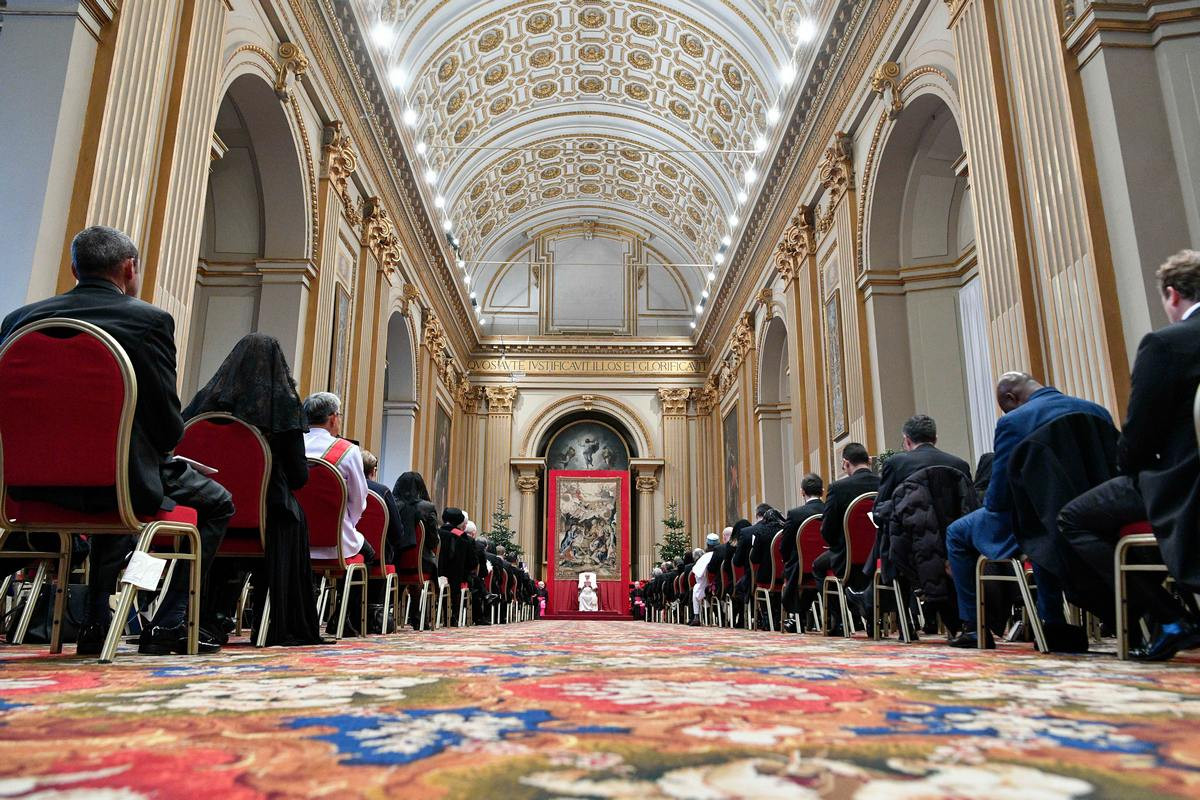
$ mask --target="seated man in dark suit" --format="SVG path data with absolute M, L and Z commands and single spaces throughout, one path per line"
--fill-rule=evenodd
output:
M 837 576 L 842 575 L 845 568 L 846 544 L 844 526 L 844 517 L 852 501 L 863 494 L 877 491 L 880 484 L 879 477 L 870 470 L 870 457 L 865 447 L 858 443 L 849 443 L 843 448 L 841 469 L 845 477 L 831 484 L 828 488 L 822 525 L 822 536 L 829 548 L 814 561 L 813 570 L 819 585 L 830 569 Z M 851 581 L 859 589 L 867 582 L 860 571 L 853 571 L 850 577 Z M 857 557 L 865 559 L 868 554 L 863 552 Z
M 1086 571 L 1087 598 L 1079 598 L 1090 612 L 1115 625 L 1114 554 L 1121 527 L 1149 518 L 1159 542 L 1159 548 L 1172 576 L 1186 591 L 1200 591 L 1200 457 L 1193 431 L 1193 403 L 1200 377 L 1200 251 L 1185 250 L 1169 259 L 1157 272 L 1163 307 L 1172 324 L 1143 338 L 1133 367 L 1129 405 L 1118 449 L 1120 475 L 1073 500 L 1059 514 L 1059 528 L 1081 560 L 1080 569 Z M 1156 638 L 1130 654 L 1140 660 L 1168 660 L 1181 650 L 1200 646 L 1200 625 L 1162 585 L 1160 573 L 1131 573 L 1126 582 L 1132 620 L 1143 613 L 1159 628 Z
M 923 470 L 933 467 L 948 467 L 962 473 L 967 482 L 971 482 L 971 467 L 966 461 L 936 447 L 938 439 L 936 421 L 927 415 L 919 414 L 907 420 L 902 426 L 903 450 L 887 459 L 882 467 L 879 488 L 874 510 L 875 520 L 882 534 L 896 489 L 907 480 Z M 873 591 L 865 590 L 861 592 L 853 592 L 847 601 L 869 621 L 874 618 Z M 875 547 L 864 566 L 864 573 L 870 577 L 874 574 L 876 562 L 880 552 L 880 539 L 877 538 Z M 957 631 L 957 608 L 932 609 L 941 613 L 952 631 Z
M 368 450 L 362 450 L 363 467 L 368 489 L 380 495 L 388 512 L 388 527 L 385 533 L 385 553 L 380 555 L 384 563 L 396 565 L 399 553 L 402 534 L 400 522 L 400 513 L 391 490 L 385 485 L 377 481 L 378 473 L 378 457 Z
M 1004 414 L 995 427 L 992 474 L 983 507 L 949 525 L 946 542 L 963 631 L 948 642 L 954 647 L 977 647 L 975 574 L 977 559 L 981 554 L 990 559 L 1008 558 L 1020 554 L 1020 548 L 1012 528 L 1008 463 L 1015 449 L 1027 436 L 1045 424 L 1070 414 L 1080 413 L 1091 414 L 1111 423 L 1111 416 L 1103 407 L 1085 400 L 1068 396 L 1051 387 L 1044 387 L 1026 373 L 1013 372 L 1001 376 L 996 389 L 997 402 Z M 1040 617 L 1050 625 L 1065 625 L 1062 590 L 1054 576 L 1034 564 L 1035 578 L 1038 586 L 1037 601 Z M 992 647 L 991 633 L 985 646 Z
M 748 600 L 752 595 L 753 582 L 755 578 L 752 565 L 757 562 L 753 557 L 753 549 L 756 539 L 756 535 L 763 531 L 764 515 L 774 510 L 769 504 L 763 503 L 757 506 L 755 513 L 755 524 L 746 526 L 740 529 L 735 524 L 735 532 L 738 537 L 738 542 L 734 553 L 733 562 L 734 566 L 745 570 L 741 578 L 737 583 L 734 590 L 735 598 L 742 601 Z
M 804 578 L 799 564 L 800 554 L 796 546 L 796 535 L 803 523 L 812 517 L 824 513 L 825 505 L 822 499 L 824 487 L 822 479 L 814 473 L 809 473 L 802 478 L 800 487 L 804 503 L 788 511 L 781 544 L 781 552 L 785 566 L 785 579 L 782 601 L 785 612 L 801 614 L 801 625 L 805 624 L 803 618 L 816 594 L 810 592 L 803 593 L 798 589 Z
M 234 510 L 230 493 L 217 483 L 169 456 L 182 436 L 183 424 L 178 396 L 173 318 L 166 311 L 137 299 L 141 279 L 137 248 L 127 236 L 112 228 L 97 226 L 82 230 L 71 243 L 72 271 L 79 283 L 70 292 L 24 306 L 8 315 L 0 328 L 0 343 L 28 324 L 49 318 L 60 317 L 92 323 L 113 337 L 129 357 L 138 385 L 129 456 L 129 486 L 135 513 L 146 517 L 181 503 L 196 510 L 201 541 L 202 592 L 206 593 L 209 568 Z M 99 654 L 112 615 L 107 601 L 116 588 L 116 579 L 134 545 L 133 536 L 102 535 L 91 537 L 88 614 L 79 638 L 79 654 Z M 142 633 L 138 651 L 149 654 L 186 653 L 187 569 L 177 569 L 153 622 Z M 28 497 L 84 512 L 98 512 L 116 509 L 116 496 L 108 489 L 62 491 L 34 490 Z M 201 633 L 201 653 L 218 650 L 212 635 Z

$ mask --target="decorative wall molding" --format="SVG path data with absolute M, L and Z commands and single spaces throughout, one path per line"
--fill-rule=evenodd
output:
M 390 273 L 398 268 L 401 254 L 399 241 L 389 214 L 379 198 L 374 196 L 367 199 L 364 205 L 362 220 L 364 239 L 369 248 L 375 251 L 379 258 L 381 267 L 385 272 Z M 431 322 L 437 323 L 440 331 L 440 325 L 435 317 L 431 317 Z M 444 331 L 441 331 L 442 343 L 444 348 Z
M 292 96 L 292 90 L 288 83 L 287 77 L 290 72 L 294 76 L 294 81 L 299 81 L 305 74 L 309 66 L 309 60 L 296 44 L 291 42 L 284 42 L 279 45 L 277 50 L 280 61 L 277 67 L 277 76 L 274 86 L 275 93 L 281 101 L 289 101 Z
M 504 414 L 512 414 L 514 402 L 518 394 L 517 386 L 489 386 L 484 389 L 486 395 L 489 415 Z
M 328 123 L 323 130 L 324 173 L 332 183 L 343 204 L 346 215 L 352 226 L 358 227 L 361 223 L 361 215 L 349 191 L 349 181 L 351 176 L 357 169 L 358 158 L 343 122 L 335 120 Z
M 657 393 L 662 405 L 662 412 L 664 416 L 681 416 L 686 415 L 688 401 L 691 395 L 691 388 L 660 388 Z
M 901 73 L 901 67 L 897 62 L 887 61 L 882 63 L 877 67 L 870 80 L 870 90 L 886 101 L 891 97 L 887 113 L 889 118 L 894 119 L 898 117 L 904 106 L 900 92 L 898 80 Z

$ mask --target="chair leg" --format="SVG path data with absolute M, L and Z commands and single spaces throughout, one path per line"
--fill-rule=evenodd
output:
M 266 642 L 270 621 L 270 611 L 271 607 L 269 591 L 265 595 L 258 633 L 255 643 L 255 647 L 264 647 Z
M 202 560 L 200 536 L 197 528 L 189 528 L 187 533 L 192 545 L 191 556 L 189 560 L 188 635 L 188 655 L 197 655 L 199 651 L 201 570 Z
M 329 588 L 327 575 L 322 574 L 318 589 L 318 594 L 317 613 L 319 623 L 324 623 L 329 596 Z
M 844 626 L 843 631 L 844 638 L 852 638 L 854 630 L 851 616 L 845 598 L 845 586 L 839 578 L 836 582 L 836 587 Z
M 1025 606 L 1027 610 L 1027 617 L 1035 638 L 1035 643 L 1041 653 L 1049 652 L 1041 619 L 1028 582 L 1023 565 L 1019 559 L 1011 559 Z
M 1118 659 L 1123 661 L 1129 659 L 1129 644 L 1127 590 L 1126 575 L 1124 570 L 1127 547 L 1125 541 L 1119 541 L 1114 554 L 1114 572 L 1116 580 L 1115 616 L 1116 624 L 1117 653 Z
M 393 579 L 391 586 L 393 604 L 392 611 L 394 628 L 396 633 L 400 632 L 402 628 L 402 623 L 400 615 L 400 604 L 401 596 L 399 582 Z M 406 614 L 403 619 L 408 619 Z M 393 574 L 392 578 L 396 578 Z
M 368 618 L 368 596 L 369 578 L 367 570 L 364 565 L 359 565 L 361 593 L 360 598 L 361 612 L 360 610 L 361 624 L 359 629 L 361 637 L 365 638 L 369 635 Z
M 29 628 L 41 589 L 44 584 L 46 568 L 46 561 L 39 561 L 34 577 L 31 583 L 30 591 L 24 605 L 12 643 L 18 645 L 22 644 Z
M 242 587 L 236 609 L 235 618 L 235 635 L 241 636 L 243 632 L 243 623 L 245 610 L 250 592 L 252 573 L 248 573 Z
M 870 639 L 877 641 L 882 637 L 882 622 L 881 599 L 880 595 L 881 589 L 881 574 L 878 568 L 874 572 L 872 579 L 873 605 L 873 619 L 868 622 L 872 627 Z
M 976 561 L 975 585 L 976 589 L 976 621 L 977 644 L 978 649 L 986 649 L 985 628 L 985 598 L 983 590 L 983 571 L 987 563 L 985 557 L 981 556 Z
M 8 593 L 12 583 L 13 574 L 7 574 L 0 583 L 0 601 L 3 605 L 0 608 L 0 614 L 7 616 L 10 610 Z
M 422 587 L 421 592 L 419 606 L 419 615 L 418 622 L 420 631 L 426 630 L 426 616 L 429 596 L 428 581 L 425 581 Z
M 383 611 L 381 621 L 381 634 L 387 635 L 386 628 L 389 620 L 390 612 L 394 614 L 394 610 L 392 607 L 392 591 L 395 574 L 389 574 L 385 576 L 384 587 L 384 596 Z
M 896 598 L 897 612 L 899 620 L 900 634 L 905 643 L 911 643 L 912 639 L 910 629 L 907 604 L 902 597 L 900 587 L 898 580 L 894 580 L 892 587 Z

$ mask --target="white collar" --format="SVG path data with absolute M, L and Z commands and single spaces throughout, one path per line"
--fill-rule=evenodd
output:
M 1186 320 L 1196 312 L 1200 307 L 1200 302 L 1197 302 L 1190 307 L 1183 315 L 1180 321 Z

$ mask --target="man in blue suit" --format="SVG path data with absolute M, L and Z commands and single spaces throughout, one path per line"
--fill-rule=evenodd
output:
M 1012 372 L 1002 376 L 996 386 L 997 403 L 1005 415 L 997 422 L 994 438 L 994 457 L 992 477 L 982 508 L 963 517 L 948 527 L 946 544 L 963 627 L 962 632 L 948 642 L 955 647 L 977 647 L 975 574 L 977 559 L 981 554 L 990 559 L 1010 558 L 1021 552 L 1012 528 L 1008 465 L 1012 454 L 1021 441 L 1040 427 L 1061 417 L 1076 413 L 1094 414 L 1112 424 L 1111 416 L 1106 409 L 1094 403 L 1066 395 L 1051 387 L 1043 386 L 1027 373 Z M 1034 565 L 1039 616 L 1048 623 L 1065 622 L 1062 610 L 1062 592 L 1054 576 Z M 993 647 L 991 633 L 987 633 L 987 647 Z

